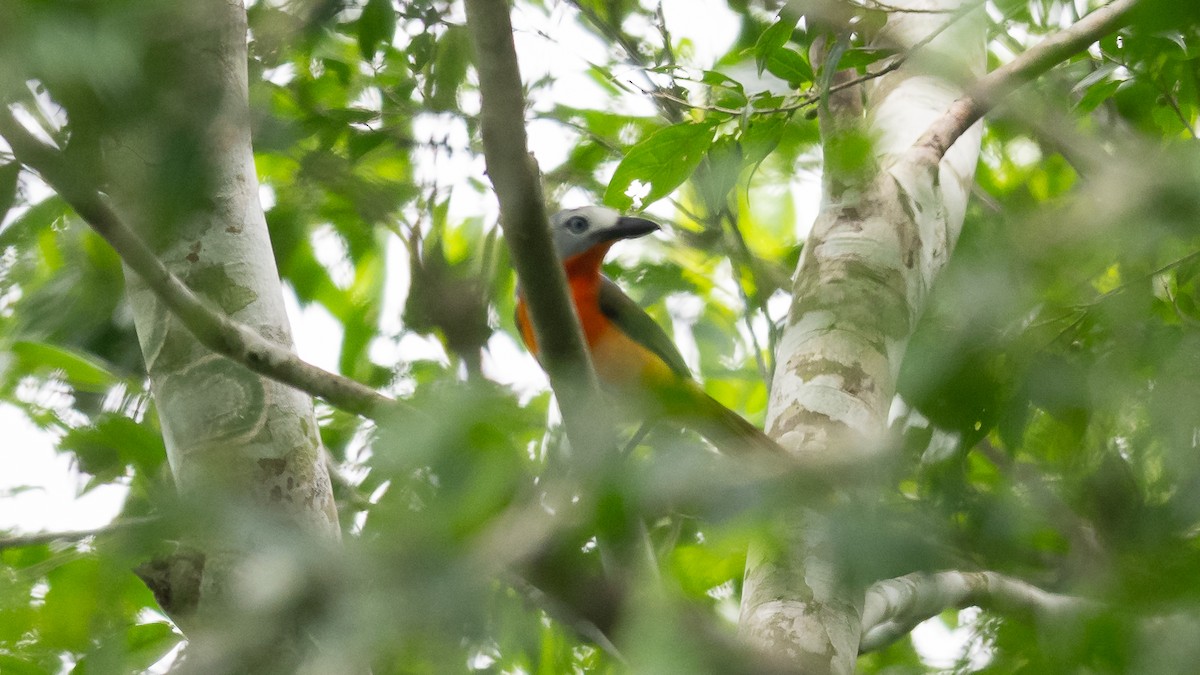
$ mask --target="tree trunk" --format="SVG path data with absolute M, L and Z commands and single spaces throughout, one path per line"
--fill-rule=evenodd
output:
M 812 471 L 834 474 L 851 490 L 870 495 L 869 478 L 889 462 L 884 434 L 905 345 L 926 305 L 929 289 L 948 259 L 960 232 L 979 148 L 978 127 L 961 139 L 937 167 L 909 152 L 916 140 L 962 93 L 961 82 L 979 75 L 984 65 L 983 19 L 978 11 L 956 20 L 931 43 L 915 51 L 899 70 L 870 82 L 864 103 L 855 89 L 831 98 L 821 117 L 826 160 L 822 208 L 804 249 L 793 287 L 793 301 L 781 341 L 767 424 L 768 432 Z M 820 512 L 793 516 L 791 551 L 753 550 L 747 564 L 740 625 L 743 635 L 809 673 L 853 673 L 860 638 L 863 589 L 844 584 L 826 546 L 828 523 Z M 874 43 L 907 50 L 952 20 L 953 14 L 892 12 Z M 837 145 L 856 135 L 873 143 L 874 166 L 841 172 L 829 158 L 844 150 Z M 890 4 L 907 8 L 953 10 L 964 4 L 954 0 L 912 0 Z
M 119 214 L 147 240 L 169 269 L 220 310 L 290 350 L 293 342 L 258 190 L 251 145 L 247 87 L 246 14 L 241 2 L 205 1 L 169 4 L 157 20 L 153 63 L 146 64 L 144 113 L 106 128 L 105 163 L 109 191 Z M 175 482 L 185 503 L 211 510 L 209 517 L 251 504 L 277 524 L 294 527 L 295 534 L 332 542 L 340 535 L 311 396 L 258 375 L 202 346 L 136 274 L 126 269 L 128 293 Z M 232 525 L 210 540 L 189 542 L 205 552 L 199 607 L 219 596 L 235 563 L 262 533 L 243 526 L 234 539 Z

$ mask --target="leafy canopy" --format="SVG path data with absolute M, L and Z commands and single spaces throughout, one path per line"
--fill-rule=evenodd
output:
M 737 481 L 738 470 L 700 452 L 697 439 L 659 428 L 625 459 L 617 480 L 574 487 L 588 496 L 566 526 L 547 517 L 542 487 L 563 476 L 564 449 L 533 361 L 520 354 L 511 322 L 514 282 L 498 233 L 480 157 L 477 85 L 460 7 L 446 1 L 253 4 L 249 9 L 251 122 L 263 199 L 280 274 L 302 307 L 327 313 L 338 329 L 336 368 L 349 377 L 402 395 L 424 414 L 377 426 L 320 405 L 321 435 L 343 477 L 335 486 L 347 539 L 340 552 L 314 552 L 281 540 L 264 542 L 263 580 L 276 578 L 285 558 L 305 584 L 266 599 L 263 612 L 310 612 L 309 633 L 341 663 L 370 663 L 376 673 L 466 669 L 501 672 L 606 672 L 622 664 L 592 630 L 614 596 L 625 598 L 625 611 L 607 628 L 624 658 L 649 670 L 729 672 L 724 636 L 732 633 L 747 541 L 774 535 L 771 517 L 794 503 L 789 490 Z M 971 627 L 987 647 L 984 671 L 1179 670 L 1196 648 L 1177 633 L 1171 650 L 1137 620 L 1197 606 L 1200 337 L 1199 165 L 1196 151 L 1200 42 L 1193 10 L 1148 1 L 1131 26 L 1056 68 L 990 118 L 963 239 L 908 350 L 899 386 L 906 409 L 893 428 L 905 455 L 880 503 L 842 507 L 837 545 L 847 577 L 861 584 L 913 571 L 963 567 L 1003 571 L 1063 592 L 1095 598 L 1109 608 L 1079 626 L 1040 626 L 1018 617 L 987 613 Z M 808 60 L 818 31 L 796 17 L 732 0 L 720 15 L 740 29 L 715 62 L 700 61 L 696 42 L 649 2 L 516 2 L 518 48 L 556 64 L 528 79 L 530 129 L 551 201 L 647 208 L 670 225 L 671 236 L 624 249 L 608 271 L 676 335 L 710 394 L 760 421 L 801 238 L 821 157 L 813 109 L 829 68 Z M 51 436 L 93 487 L 129 486 L 120 520 L 167 516 L 79 542 L 36 543 L 0 549 L 0 672 L 129 672 L 148 667 L 180 641 L 131 569 L 168 551 L 178 525 L 156 412 L 148 394 L 117 256 L 31 174 L 0 151 L 0 400 L 18 408 Z M 148 41 L 171 3 L 6 1 L 0 12 L 0 89 L 92 167 L 92 139 L 138 109 L 157 85 Z M 990 61 L 998 65 L 1099 3 L 1007 0 L 988 4 Z M 868 1 L 848 5 L 858 18 L 838 64 L 869 76 L 897 57 L 867 46 L 890 7 Z M 931 666 L 905 640 L 859 660 L 863 672 L 918 672 Z M 603 548 L 651 563 L 625 567 L 618 588 L 601 587 Z M 537 554 L 539 589 L 505 571 Z M 237 505 L 209 505 L 196 527 L 212 526 Z M 270 630 L 234 623 L 228 640 Z

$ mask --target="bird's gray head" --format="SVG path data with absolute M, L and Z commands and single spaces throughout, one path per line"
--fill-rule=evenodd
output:
M 599 206 L 588 206 L 560 211 L 551 217 L 551 228 L 555 249 L 560 259 L 565 260 L 580 254 L 599 244 L 615 241 L 621 239 L 639 237 L 659 229 L 658 224 L 643 218 L 628 216 L 621 216 L 615 209 Z

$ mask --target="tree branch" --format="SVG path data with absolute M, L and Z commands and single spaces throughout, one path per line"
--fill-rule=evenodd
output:
M 340 409 L 368 417 L 376 417 L 402 404 L 354 380 L 329 372 L 303 361 L 289 348 L 269 341 L 253 329 L 229 318 L 198 296 L 165 266 L 143 240 L 118 217 L 87 176 L 80 173 L 61 151 L 40 141 L 19 122 L 7 106 L 0 106 L 0 134 L 8 143 L 16 159 L 35 171 L 74 209 L 79 216 L 113 247 L 126 265 L 138 274 L 197 340 L 210 349 L 243 365 L 252 371 L 321 398 Z
M 1060 495 L 1051 488 L 1048 480 L 1031 464 L 1019 463 L 1003 451 L 993 445 L 986 435 L 973 450 L 983 456 L 1016 486 L 1028 493 L 1033 507 L 1062 532 L 1069 542 L 1071 555 L 1088 560 L 1093 564 L 1098 564 L 1109 556 L 1092 525 L 1073 510 Z
M 1049 37 L 1011 61 L 982 77 L 969 89 L 968 93 L 953 103 L 945 115 L 935 122 L 915 144 L 913 150 L 926 161 L 939 162 L 951 145 L 992 107 L 1008 94 L 1046 72 L 1068 57 L 1086 48 L 1100 38 L 1125 25 L 1139 0 L 1116 0 L 1094 11 L 1073 25 Z
M 682 106 L 690 107 L 689 103 L 680 96 L 681 90 L 671 76 L 672 86 L 668 88 L 660 85 L 647 73 L 651 67 L 641 53 L 636 43 L 618 26 L 603 20 L 595 11 L 578 0 L 569 0 L 569 4 L 602 33 L 605 38 L 620 46 L 626 56 L 626 62 L 638 69 L 649 88 L 641 91 L 651 96 L 664 119 L 673 124 L 683 121 Z M 666 33 L 665 25 L 660 18 L 659 29 L 664 41 L 664 48 L 671 57 L 670 64 L 674 66 L 669 37 Z M 668 101 L 677 105 L 667 105 L 662 101 Z
M 90 530 L 51 532 L 43 532 L 0 538 L 0 551 L 16 548 L 34 546 L 58 542 L 76 542 L 90 537 L 103 535 L 114 532 L 155 522 L 159 519 L 155 517 L 140 517 L 112 522 L 105 526 Z
M 466 0 L 467 25 L 475 48 L 481 98 L 480 122 L 486 166 L 500 204 L 501 224 L 530 314 L 538 344 L 538 355 L 560 404 L 566 430 L 573 447 L 586 457 L 598 459 L 603 451 L 614 450 L 595 373 L 585 347 L 579 322 L 567 293 L 564 271 L 554 252 L 536 164 L 528 153 L 524 117 L 523 88 L 517 63 L 508 4 L 505 0 Z
M 875 583 L 867 592 L 862 617 L 863 635 L 860 645 L 860 654 L 882 648 L 910 632 L 918 624 L 948 609 L 974 606 L 1058 621 L 1066 621 L 1101 609 L 1101 604 L 1092 600 L 1048 592 L 1021 580 L 994 572 L 973 572 L 946 571 L 935 573 L 915 573 Z

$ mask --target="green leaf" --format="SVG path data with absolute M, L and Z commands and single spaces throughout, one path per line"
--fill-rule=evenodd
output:
M 845 51 L 842 55 L 838 62 L 838 69 L 861 69 L 867 66 L 875 63 L 884 58 L 892 55 L 897 52 L 893 49 L 861 48 L 853 48 Z
M 391 0 L 369 0 L 363 10 L 358 23 L 358 40 L 360 51 L 364 59 L 372 61 L 380 43 L 387 44 L 392 40 L 396 30 L 396 13 L 392 6 Z
M 74 651 L 83 651 L 90 645 L 93 635 L 93 620 L 101 610 L 102 589 L 109 588 L 103 576 L 100 564 L 93 558 L 82 558 L 64 564 L 50 572 L 47 578 L 49 586 L 42 609 L 40 633 L 46 646 Z
M 60 373 L 67 382 L 77 389 L 92 392 L 103 392 L 119 380 L 104 363 L 87 355 L 65 348 L 41 342 L 19 341 L 12 344 L 11 351 L 17 360 L 16 368 L 24 372 L 48 371 Z
M 776 22 L 766 29 L 759 37 L 754 46 L 754 52 L 757 71 L 760 76 L 767 67 L 769 59 L 788 42 L 798 23 L 799 15 L 792 12 L 780 13 Z
M 131 626 L 126 633 L 126 641 L 127 657 L 134 670 L 141 671 L 148 668 L 168 653 L 183 638 L 166 623 L 159 622 Z
M 1076 105 L 1076 110 L 1080 113 L 1089 114 L 1112 97 L 1122 85 L 1122 81 L 1118 80 L 1107 80 L 1089 87 Z
M 694 124 L 681 124 L 665 128 L 632 147 L 616 169 L 603 198 L 604 203 L 621 210 L 629 209 L 635 200 L 626 193 L 635 180 L 649 185 L 650 189 L 641 201 L 642 208 L 667 195 L 687 179 L 697 167 L 712 143 L 715 130 L 715 122 L 705 122 Z
M 760 115 L 752 117 L 746 128 L 742 132 L 739 139 L 742 146 L 746 163 L 752 165 L 759 163 L 767 157 L 780 142 L 787 124 L 787 118 L 783 115 L 776 114 L 767 116 Z
M 768 58 L 765 65 L 767 70 L 772 74 L 788 82 L 789 86 L 797 88 L 813 81 L 814 75 L 811 67 L 803 55 L 793 49 L 781 48 L 774 51 Z
M 742 169 L 744 157 L 740 146 L 732 136 L 722 136 L 713 143 L 708 152 L 708 159 L 696 174 L 694 183 L 699 189 L 704 199 L 714 210 L 724 203 L 727 196 L 736 184 Z
M 17 182 L 20 171 L 20 165 L 15 162 L 10 162 L 0 166 L 0 221 L 3 221 L 5 215 L 13 204 L 16 196 Z
M 445 111 L 454 111 L 458 109 L 458 99 L 457 94 L 466 77 L 472 47 L 465 26 L 450 26 L 437 43 L 437 55 L 434 62 L 432 88 L 429 103 L 434 110 Z
M 745 558 L 744 549 L 740 549 L 731 542 L 721 541 L 718 546 L 690 544 L 680 545 L 671 553 L 670 564 L 671 570 L 685 593 L 694 598 L 704 598 L 709 590 L 731 580 L 739 578 L 745 568 Z
M 18 245 L 32 239 L 67 213 L 67 206 L 61 198 L 56 195 L 48 198 L 32 206 L 22 215 L 16 219 L 0 232 L 0 248 L 11 245 Z
M 744 94 L 744 86 L 737 80 L 723 73 L 713 70 L 703 70 L 699 81 L 710 86 L 727 88 Z
M 1120 64 L 1114 63 L 1106 63 L 1098 67 L 1082 79 L 1072 87 L 1072 92 L 1077 93 L 1111 77 L 1117 70 Z
M 13 656 L 0 654 L 0 671 L 8 675 L 49 675 L 49 671 L 30 661 Z
M 718 105 L 735 108 L 739 108 L 747 105 L 747 98 L 742 84 L 736 80 L 718 71 L 704 70 L 699 81 L 710 86 L 713 91 L 714 102 Z
M 59 445 L 60 450 L 76 453 L 82 470 L 93 475 L 122 474 L 126 465 L 133 465 L 144 471 L 152 471 L 160 466 L 165 458 L 165 449 L 161 436 L 146 425 L 119 414 L 107 413 L 100 416 L 92 425 L 74 428 L 66 433 Z
M 431 62 L 435 55 L 436 49 L 436 38 L 432 33 L 426 32 L 422 32 L 412 37 L 408 47 L 407 52 L 410 62 L 410 66 L 413 71 L 421 71 Z

